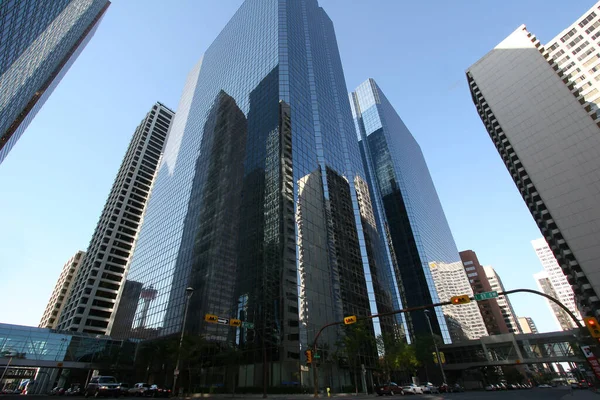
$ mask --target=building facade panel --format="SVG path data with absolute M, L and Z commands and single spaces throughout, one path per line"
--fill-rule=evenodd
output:
M 595 113 L 589 112 L 592 108 L 556 61 L 547 55 L 545 49 L 534 36 L 521 26 L 489 53 L 468 69 L 467 74 L 474 101 L 488 131 L 545 238 L 548 242 L 575 293 L 579 308 L 585 313 L 597 313 L 600 302 L 596 292 L 600 289 L 600 271 L 597 267 L 600 256 L 599 230 L 600 212 L 600 181 L 598 157 L 600 146 L 600 129 Z
M 93 35 L 104 13 L 110 4 L 109 0 L 70 0 L 42 1 L 25 0 L 21 1 L 7 1 L 0 3 L 0 164 L 72 64 Z
M 118 311 L 130 325 L 115 322 L 114 334 L 148 339 L 176 334 L 182 330 L 187 287 L 193 287 L 185 328 L 189 333 L 201 335 L 224 348 L 236 347 L 244 353 L 240 381 L 245 386 L 261 386 L 264 356 L 272 367 L 269 385 L 300 381 L 304 352 L 321 326 L 351 314 L 363 316 L 391 309 L 391 299 L 379 276 L 388 266 L 379 264 L 379 236 L 353 129 L 343 73 L 332 22 L 315 0 L 248 0 L 243 3 L 188 76 L 140 232 L 124 291 Z M 207 313 L 255 324 L 253 329 L 205 323 L 203 316 Z M 320 341 L 333 352 L 342 333 L 331 328 L 322 335 Z M 393 319 L 367 324 L 371 334 L 394 329 Z M 368 368 L 376 362 L 375 349 L 368 349 L 360 356 Z M 342 387 L 345 374 L 333 374 L 331 385 Z M 143 292 L 152 287 L 152 296 Z
M 509 333 L 521 333 L 517 320 L 517 318 L 511 303 L 507 296 L 501 296 L 497 298 L 497 303 L 500 308 L 504 322 L 508 329 Z M 501 292 L 506 291 L 499 276 L 491 266 L 483 266 L 484 271 L 493 291 Z
M 73 284 L 79 272 L 81 264 L 85 255 L 84 251 L 79 251 L 65 263 L 54 288 L 43 315 L 38 326 L 41 328 L 48 328 L 55 329 L 58 324 L 60 316 L 68 298 L 69 298 Z
M 460 251 L 460 256 L 468 279 L 474 294 L 488 292 L 493 290 L 483 267 L 480 263 L 475 252 L 471 250 Z M 496 299 L 489 299 L 491 300 L 480 301 L 476 302 L 479 308 L 487 330 L 490 336 L 510 332 L 505 322 L 500 308 Z
M 534 276 L 540 287 L 545 289 L 546 285 L 541 283 L 541 279 L 547 279 L 550 286 L 547 290 L 543 290 L 545 293 L 554 297 L 564 305 L 581 321 L 581 317 L 575 301 L 575 296 L 569 283 L 544 237 L 531 241 L 531 243 L 544 269 L 545 275 L 535 274 Z M 548 303 L 557 319 L 562 330 L 569 330 L 577 327 L 576 323 L 568 315 L 563 309 L 559 307 L 553 302 L 549 301 Z
M 440 298 L 431 269 L 438 265 L 450 265 L 461 261 L 421 150 L 414 138 L 374 80 L 369 79 L 358 87 L 350 96 L 355 125 L 365 169 L 370 177 L 371 197 L 377 198 L 375 205 L 375 213 L 385 235 L 384 239 L 390 247 L 380 253 L 391 259 L 392 268 L 387 271 L 387 281 L 393 285 L 389 290 L 398 306 L 408 307 L 439 302 Z M 405 316 L 410 338 L 417 334 L 429 331 L 423 312 L 413 312 Z M 434 330 L 446 340 L 451 340 L 442 309 L 438 307 L 434 321 Z M 474 309 L 473 318 L 481 319 L 478 310 Z M 464 276 L 464 288 L 469 289 L 468 282 Z M 444 285 L 441 281 L 436 285 Z

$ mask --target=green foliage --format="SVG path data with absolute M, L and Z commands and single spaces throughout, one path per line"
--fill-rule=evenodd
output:
M 386 379 L 389 380 L 391 375 L 397 372 L 409 373 L 415 370 L 415 369 L 419 364 L 416 354 L 415 346 L 411 346 L 403 340 L 398 340 L 393 335 L 385 334 L 377 336 L 377 348 L 380 355 L 379 362 Z
M 369 325 L 364 321 L 358 321 L 360 322 L 345 327 L 345 335 L 342 342 L 345 355 L 348 361 L 348 366 L 356 368 L 360 366 L 360 356 L 368 354 L 376 348 L 376 343 Z

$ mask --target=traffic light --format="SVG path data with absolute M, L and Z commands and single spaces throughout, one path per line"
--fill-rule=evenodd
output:
M 584 317 L 584 321 L 590 333 L 593 338 L 600 338 L 600 327 L 598 322 L 596 318 L 594 317 Z
M 305 354 L 307 360 L 307 364 L 311 364 L 312 362 L 312 352 L 311 350 L 307 350 L 306 349 Z
M 452 304 L 454 305 L 465 304 L 470 302 L 471 301 L 469 295 L 460 295 L 458 296 L 454 296 L 450 299 Z
M 204 318 L 206 322 L 213 323 L 217 323 L 218 321 L 218 316 L 211 314 L 205 314 L 205 318 Z

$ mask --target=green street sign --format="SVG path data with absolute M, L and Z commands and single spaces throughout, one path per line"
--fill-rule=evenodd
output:
M 496 291 L 489 291 L 491 292 L 486 292 L 475 294 L 474 297 L 475 301 L 489 300 L 490 299 L 497 298 L 498 296 L 498 292 Z
M 254 329 L 254 323 L 248 322 L 242 322 L 241 325 L 242 328 L 250 329 Z
M 313 357 L 316 359 L 320 359 L 321 357 L 319 356 L 321 355 L 317 353 L 317 355 L 316 353 Z

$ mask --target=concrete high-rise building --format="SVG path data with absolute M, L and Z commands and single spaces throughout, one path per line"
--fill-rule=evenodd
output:
M 269 364 L 268 385 L 279 386 L 288 382 L 309 382 L 313 378 L 304 368 L 304 352 L 322 325 L 349 315 L 365 316 L 392 309 L 392 298 L 385 279 L 389 266 L 379 251 L 382 247 L 355 135 L 343 72 L 332 22 L 316 0 L 246 0 L 189 73 L 158 172 L 127 276 L 128 293 L 123 293 L 112 335 L 145 338 L 166 336 L 181 333 L 186 305 L 186 287 L 193 288 L 184 329 L 190 335 L 201 335 L 211 342 L 240 349 L 244 355 L 237 382 L 239 386 L 263 386 L 263 359 Z M 371 334 L 401 331 L 401 320 L 389 317 L 366 324 Z M 225 318 L 238 318 L 255 326 L 251 329 L 208 323 L 203 319 L 206 313 Z M 324 332 L 318 342 L 334 351 L 340 337 L 335 329 Z M 361 352 L 361 360 L 368 370 L 378 361 L 375 348 Z M 327 384 L 340 389 L 350 374 L 333 372 Z
M 474 294 L 493 291 L 492 287 L 487 277 L 483 267 L 480 263 L 475 252 L 471 250 L 466 250 L 459 253 L 468 279 Z M 487 332 L 491 335 L 510 333 L 509 329 L 504 320 L 501 309 L 496 298 L 491 300 L 478 301 L 477 304 L 485 324 Z
M 576 306 L 574 293 L 556 259 L 544 238 L 539 238 L 531 242 L 534 249 L 544 269 L 545 275 L 535 274 L 536 280 L 545 293 L 554 297 L 569 309 L 577 318 L 581 320 L 580 314 Z M 549 301 L 548 302 L 560 325 L 563 330 L 568 330 L 578 327 L 567 313 L 553 302 Z M 548 279 L 551 288 L 546 288 L 547 285 L 541 283 L 540 279 Z
M 600 316 L 600 223 L 600 174 L 596 173 L 600 165 L 600 119 L 596 112 L 600 63 L 599 46 L 593 38 L 597 37 L 599 27 L 598 16 L 600 4 L 596 6 L 576 20 L 575 24 L 545 46 L 522 25 L 487 54 L 467 69 L 467 79 L 476 108 L 489 134 L 537 224 L 574 291 L 578 307 L 583 314 Z
M 462 262 L 457 262 L 450 264 L 446 264 L 431 262 L 430 267 L 431 273 L 440 301 L 449 301 L 451 297 L 461 294 L 466 294 L 472 297 L 473 291 L 464 268 Z M 453 326 L 449 325 L 449 331 L 453 342 L 458 342 L 462 336 L 469 340 L 478 339 L 483 336 L 487 336 L 488 332 L 486 326 L 479 309 L 477 302 L 471 302 L 460 306 L 451 305 L 443 306 L 443 312 L 447 319 L 451 318 L 459 323 L 461 332 L 454 331 Z
M 75 60 L 94 34 L 104 13 L 110 4 L 109 0 L 20 0 L 0 2 L 0 164 L 4 159 Z
M 84 251 L 79 251 L 65 263 L 53 290 L 42 317 L 38 326 L 41 328 L 50 328 L 54 329 L 57 327 L 60 315 L 71 292 L 72 285 L 80 269 L 81 262 L 82 262 L 85 255 Z
M 58 329 L 99 334 L 109 334 L 118 300 L 123 290 L 122 282 L 141 222 L 146 204 L 163 148 L 166 136 L 175 113 L 161 103 L 156 103 L 137 128 L 134 133 L 105 205 L 68 299 L 61 314 Z
M 535 334 L 539 333 L 539 332 L 536 326 L 531 317 L 518 317 L 518 322 L 521 329 L 522 333 L 527 334 Z
M 439 283 L 434 282 L 431 270 L 431 265 L 460 265 L 460 257 L 423 155 L 419 145 L 374 80 L 368 79 L 349 95 L 364 167 L 369 177 L 369 188 L 374 202 L 376 219 L 380 232 L 384 233 L 383 241 L 388 241 L 388 248 L 381 251 L 391 262 L 393 266 L 386 279 L 393 297 L 395 307 L 410 307 L 434 303 L 440 300 L 436 287 Z M 423 312 L 419 311 L 406 314 L 406 322 L 410 336 L 425 334 L 429 331 Z M 450 337 L 443 310 L 439 308 L 435 312 L 436 318 L 432 318 L 436 331 L 449 343 Z M 461 286 L 470 287 L 465 276 Z M 459 321 L 464 326 L 466 321 Z
M 568 79 L 574 90 L 578 90 L 578 96 L 582 96 L 585 102 L 591 106 L 590 113 L 597 112 L 600 105 L 600 74 L 600 57 L 598 39 L 600 35 L 600 1 L 595 4 L 573 23 L 548 42 L 545 54 L 556 63 Z
M 573 329 L 576 325 L 568 313 L 555 303 L 547 299 L 547 303 L 551 310 L 557 322 L 563 331 Z M 547 271 L 541 271 L 541 272 L 534 274 L 534 278 L 540 291 L 554 298 L 559 298 L 552 283 Z
M 508 329 L 509 333 L 520 333 L 520 328 L 518 324 L 517 318 L 511 303 L 507 296 L 501 296 L 496 299 L 501 311 L 504 322 Z M 491 290 L 494 291 L 500 292 L 505 290 L 501 280 L 499 276 L 491 266 L 483 266 L 485 274 L 490 284 Z

